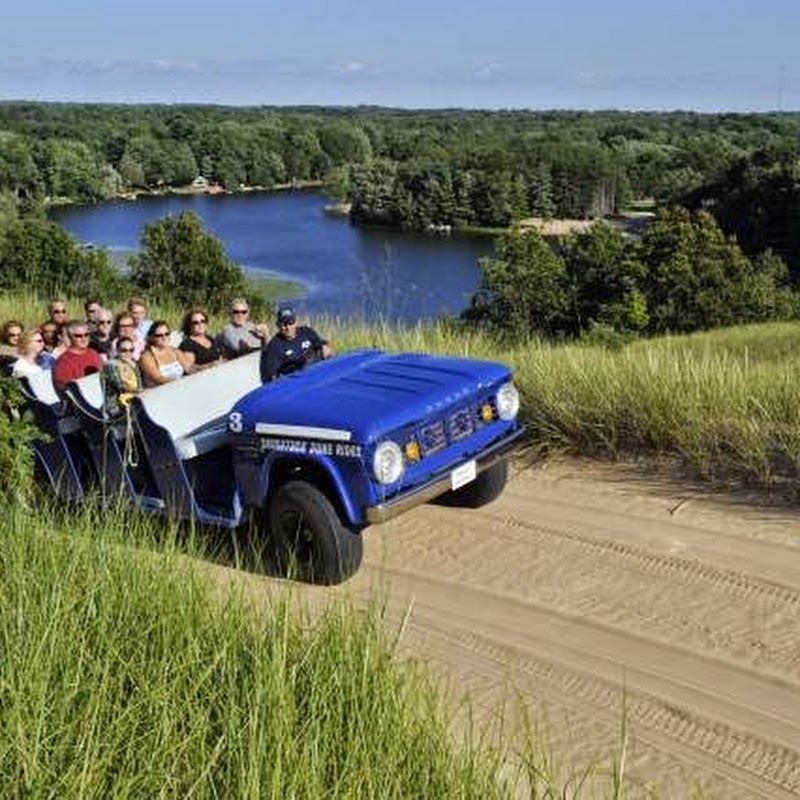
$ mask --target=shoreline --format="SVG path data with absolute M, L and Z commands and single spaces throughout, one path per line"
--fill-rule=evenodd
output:
M 116 193 L 106 199 L 91 203 L 82 202 L 65 197 L 45 197 L 44 202 L 45 208 L 88 205 L 89 206 L 107 202 L 125 201 L 135 201 L 141 198 L 168 196 L 231 196 L 254 193 L 265 193 L 295 191 L 302 191 L 312 189 L 323 189 L 325 185 L 324 181 L 318 180 L 296 180 L 268 186 L 248 186 L 243 185 L 235 189 L 227 189 L 218 184 L 210 184 L 206 186 L 198 187 L 192 185 L 159 187 L 150 189 L 145 188 Z

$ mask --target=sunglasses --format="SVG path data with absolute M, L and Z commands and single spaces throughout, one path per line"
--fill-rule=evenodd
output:
M 89 338 L 89 334 L 87 333 L 73 333 L 71 334 L 72 338 L 79 339 Z
M 232 314 L 237 314 L 235 315 L 241 314 L 245 314 L 249 313 L 249 309 L 232 309 Z

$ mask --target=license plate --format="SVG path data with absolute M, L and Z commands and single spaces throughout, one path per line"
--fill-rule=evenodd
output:
M 452 471 L 451 476 L 451 486 L 452 490 L 456 490 L 475 479 L 477 472 L 475 459 L 461 465 Z

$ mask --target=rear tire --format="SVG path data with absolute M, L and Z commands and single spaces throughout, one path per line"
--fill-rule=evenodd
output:
M 505 488 L 508 476 L 508 460 L 504 458 L 482 472 L 472 481 L 459 489 L 450 491 L 437 498 L 436 503 L 449 506 L 472 508 L 477 508 L 487 504 L 498 498 Z
M 363 548 L 361 536 L 342 524 L 336 511 L 326 496 L 314 486 L 303 481 L 290 481 L 277 490 L 269 506 L 269 520 L 277 567 L 282 574 L 316 584 L 339 584 L 357 571 L 361 563 Z

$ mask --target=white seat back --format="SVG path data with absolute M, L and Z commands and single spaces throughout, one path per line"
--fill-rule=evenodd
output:
M 84 405 L 93 409 L 99 413 L 103 411 L 104 399 L 103 388 L 100 373 L 95 373 L 84 377 L 74 382 L 68 387 L 68 391 L 78 393 Z
M 35 399 L 44 404 L 51 406 L 58 405 L 61 401 L 61 399 L 56 391 L 53 382 L 51 370 L 44 370 L 35 374 L 27 376 L 25 379 L 29 388 Z
M 259 367 L 260 353 L 255 352 L 187 376 L 163 385 L 145 390 L 136 397 L 149 418 L 155 423 L 165 429 L 175 442 L 216 420 L 226 417 L 232 407 L 237 400 L 261 384 Z

